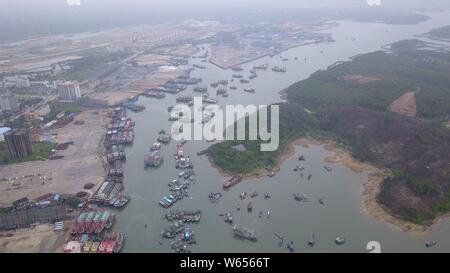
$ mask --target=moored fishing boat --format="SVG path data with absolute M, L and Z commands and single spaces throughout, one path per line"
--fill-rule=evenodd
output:
M 102 240 L 100 243 L 98 250 L 97 254 L 98 253 L 106 253 L 106 249 L 109 242 L 109 240 Z
M 84 222 L 83 223 L 82 231 L 79 233 L 83 233 L 85 232 L 89 233 L 89 232 L 91 229 L 92 223 L 93 225 L 93 220 L 96 214 L 96 212 L 94 211 L 89 211 L 87 216 Z
M 228 180 L 223 184 L 223 189 L 227 189 L 235 185 L 241 181 L 242 180 L 242 176 L 240 175 L 236 175 L 234 176 Z
M 235 225 L 233 228 L 233 232 L 235 236 L 241 238 L 246 239 L 252 241 L 256 241 L 257 239 L 255 234 L 255 230 L 242 227 Z
M 113 253 L 117 253 L 120 252 L 124 244 L 125 238 L 125 237 L 124 233 L 119 233 L 116 238 L 116 243 L 113 250 Z
M 93 243 L 92 241 L 86 241 L 84 244 L 83 249 L 83 253 L 89 253 Z

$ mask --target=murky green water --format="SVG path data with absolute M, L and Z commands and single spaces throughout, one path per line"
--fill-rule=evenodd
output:
M 185 152 L 190 155 L 195 167 L 197 180 L 189 189 L 190 197 L 180 201 L 172 208 L 179 209 L 201 209 L 203 213 L 201 222 L 192 226 L 196 234 L 197 244 L 190 249 L 195 252 L 287 252 L 286 246 L 278 247 L 278 238 L 272 233 L 277 232 L 288 241 L 293 241 L 298 252 L 367 252 L 366 243 L 373 240 L 381 242 L 382 252 L 450 251 L 450 221 L 446 218 L 431 232 L 421 236 L 411 235 L 375 220 L 361 212 L 360 186 L 367 181 L 367 174 L 357 174 L 342 166 L 322 162 L 326 152 L 321 146 L 314 146 L 308 149 L 298 148 L 295 155 L 283 164 L 279 173 L 274 177 L 242 182 L 225 193 L 220 202 L 216 204 L 210 203 L 207 196 L 209 192 L 222 191 L 222 185 L 225 179 L 211 166 L 206 157 L 198 157 L 195 153 L 211 144 L 204 141 L 190 141 L 185 146 Z M 170 129 L 167 106 L 175 104 L 175 96 L 168 95 L 163 101 L 141 97 L 137 103 L 147 106 L 146 110 L 140 113 L 128 113 L 136 123 L 135 131 L 136 135 L 134 146 L 127 148 L 127 160 L 125 166 L 125 187 L 133 199 L 117 217 L 116 230 L 127 233 L 125 252 L 170 252 L 169 241 L 161 238 L 160 231 L 170 224 L 161 217 L 167 211 L 158 205 L 160 198 L 170 193 L 166 183 L 176 178 L 178 173 L 175 169 L 173 155 L 177 145 L 173 141 L 161 150 L 166 162 L 158 170 L 144 169 L 143 157 L 156 139 L 159 129 Z M 291 59 L 284 63 L 279 56 L 267 57 L 242 66 L 246 70 L 240 74 L 248 76 L 250 68 L 254 65 L 266 63 L 288 67 L 288 73 L 258 72 L 259 77 L 247 85 L 256 89 L 256 94 L 243 92 L 240 83 L 233 83 L 242 90 L 229 90 L 229 98 L 220 98 L 220 104 L 269 104 L 280 100 L 278 92 L 295 82 L 308 77 L 313 72 L 326 67 L 338 61 L 344 61 L 355 55 L 380 49 L 383 45 L 427 32 L 432 28 L 450 24 L 450 13 L 434 15 L 431 21 L 411 26 L 394 26 L 345 22 L 332 30 L 336 42 L 295 48 L 280 54 Z M 231 210 L 235 223 L 255 229 L 259 240 L 255 243 L 233 239 L 232 227 L 217 215 Z M 204 86 L 221 79 L 230 79 L 235 72 L 221 69 L 210 64 L 201 63 L 197 58 L 191 61 L 208 67 L 204 70 L 197 70 L 192 73 L 192 77 L 202 77 Z M 254 213 L 248 213 L 245 209 L 250 198 L 242 201 L 238 198 L 241 192 L 252 193 L 255 189 L 260 195 L 252 200 Z M 305 177 L 300 177 L 299 173 L 291 171 L 295 165 L 299 165 L 297 158 L 302 153 L 308 160 L 300 165 L 305 167 Z M 306 193 L 312 202 L 300 203 L 293 200 L 292 192 Z M 334 245 L 334 238 L 340 235 L 347 237 L 347 243 L 341 246 Z M 438 240 L 438 245 L 430 249 L 424 248 L 424 242 L 431 239 Z M 314 231 L 317 242 L 313 248 L 308 247 L 306 242 Z M 270 219 L 265 215 L 259 219 L 259 211 L 265 212 L 270 209 Z M 333 172 L 323 170 L 324 165 L 332 166 Z M 273 197 L 264 200 L 263 193 L 267 192 Z M 191 87 L 182 95 L 193 95 Z M 324 205 L 319 205 L 318 198 L 324 198 Z M 307 174 L 312 174 L 312 180 L 306 180 Z M 237 212 L 238 204 L 242 209 Z M 294 57 L 300 58 L 295 62 Z

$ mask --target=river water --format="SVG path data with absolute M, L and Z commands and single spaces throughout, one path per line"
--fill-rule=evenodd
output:
M 190 248 L 194 252 L 287 252 L 286 243 L 280 248 L 274 232 L 281 234 L 286 242 L 293 241 L 297 252 L 368 252 L 365 247 L 369 241 L 379 241 L 383 252 L 442 252 L 450 250 L 450 220 L 443 219 L 434 230 L 423 235 L 413 235 L 378 221 L 361 212 L 361 185 L 367 181 L 367 173 L 355 173 L 340 164 L 326 164 L 323 160 L 327 152 L 323 147 L 297 148 L 296 153 L 282 164 L 280 172 L 273 177 L 241 182 L 225 193 L 219 203 L 209 203 L 208 192 L 222 192 L 222 185 L 225 179 L 213 168 L 205 156 L 196 156 L 197 152 L 212 144 L 205 141 L 190 141 L 183 147 L 195 165 L 196 182 L 189 187 L 189 196 L 175 204 L 174 209 L 203 210 L 201 223 L 190 226 L 195 232 L 197 243 Z M 166 162 L 158 169 L 144 169 L 143 160 L 160 129 L 170 130 L 171 124 L 168 120 L 167 106 L 175 104 L 175 96 L 169 95 L 162 100 L 140 97 L 138 103 L 147 107 L 145 111 L 138 113 L 129 112 L 129 116 L 136 122 L 134 145 L 126 149 L 125 177 L 124 182 L 126 190 L 132 197 L 131 202 L 116 217 L 116 231 L 125 232 L 127 237 L 124 252 L 171 252 L 170 241 L 161 238 L 160 232 L 171 224 L 161 217 L 168 211 L 157 204 L 160 198 L 169 194 L 167 183 L 177 177 L 173 156 L 177 146 L 174 141 L 160 150 Z M 433 28 L 450 24 L 450 12 L 431 15 L 432 19 L 421 24 L 406 26 L 361 23 L 345 21 L 339 22 L 339 26 L 324 32 L 331 32 L 336 42 L 294 48 L 279 54 L 290 59 L 284 63 L 279 56 L 266 57 L 241 66 L 245 69 L 241 74 L 249 77 L 251 66 L 268 63 L 270 68 L 275 65 L 288 67 L 287 73 L 275 73 L 270 70 L 258 72 L 259 77 L 244 86 L 235 81 L 238 90 L 229 90 L 229 98 L 219 98 L 220 104 L 269 104 L 280 101 L 279 91 L 319 70 L 324 69 L 338 61 L 345 61 L 355 55 L 378 50 L 384 45 L 427 32 Z M 235 72 L 221 69 L 209 63 L 201 63 L 199 59 L 191 59 L 191 64 L 195 63 L 207 66 L 205 70 L 197 69 L 190 76 L 203 78 L 203 87 L 222 79 L 230 79 Z M 255 229 L 258 239 L 257 243 L 234 239 L 231 225 L 225 223 L 219 213 L 232 212 L 234 223 Z M 252 200 L 254 213 L 248 213 L 246 209 L 249 197 L 242 202 L 238 194 L 245 192 L 250 193 L 256 190 L 260 195 Z M 305 178 L 291 170 L 300 163 L 296 160 L 301 153 L 308 160 L 300 165 L 305 166 Z M 311 199 L 310 203 L 297 203 L 292 196 L 293 192 L 306 193 Z M 344 236 L 347 240 L 346 244 L 337 247 L 333 240 L 338 236 Z M 316 245 L 310 248 L 306 242 L 313 232 L 316 236 Z M 434 248 L 425 248 L 424 243 L 431 239 L 439 241 Z M 256 94 L 246 93 L 241 90 L 248 86 L 256 89 Z M 192 86 L 181 95 L 193 95 Z M 326 165 L 332 167 L 334 171 L 328 172 L 322 168 Z M 265 191 L 271 195 L 271 199 L 263 199 Z M 316 201 L 319 197 L 324 199 L 323 206 Z M 313 174 L 310 182 L 306 178 L 307 174 Z M 264 211 L 264 216 L 260 218 L 259 211 Z M 209 87 L 211 96 L 216 96 Z M 270 218 L 265 217 L 270 209 Z

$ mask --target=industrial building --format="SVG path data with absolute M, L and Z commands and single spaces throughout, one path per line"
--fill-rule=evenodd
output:
M 19 104 L 16 97 L 12 94 L 10 93 L 0 94 L 0 109 L 3 111 L 13 111 L 19 107 Z
M 11 158 L 22 158 L 31 155 L 33 152 L 31 137 L 29 131 L 22 129 L 14 129 L 4 134 L 4 138 L 8 148 L 9 152 Z
M 80 98 L 81 98 L 81 94 L 80 87 L 79 83 L 75 81 L 64 81 L 62 82 L 58 82 L 57 85 L 57 89 L 59 98 L 64 101 L 74 101 Z
M 27 88 L 31 86 L 30 81 L 27 76 L 19 75 L 17 76 L 13 76 L 5 77 L 2 82 L 3 86 L 3 87 L 8 88 L 14 88 L 12 87 L 19 88 Z

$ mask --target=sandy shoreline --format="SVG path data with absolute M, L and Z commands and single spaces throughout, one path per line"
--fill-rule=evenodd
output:
M 368 181 L 362 184 L 361 189 L 361 211 L 374 219 L 390 226 L 416 235 L 420 235 L 432 230 L 432 228 L 442 217 L 438 218 L 429 226 L 424 226 L 405 221 L 394 216 L 376 200 L 380 191 L 382 182 L 391 175 L 389 170 L 384 170 L 367 163 L 364 163 L 352 157 L 350 153 L 337 145 L 334 141 L 320 140 L 309 138 L 301 138 L 292 142 L 278 158 L 276 166 L 273 170 L 275 173 L 279 171 L 281 165 L 289 158 L 293 156 L 298 146 L 307 148 L 311 145 L 318 145 L 323 146 L 329 153 L 325 156 L 324 161 L 330 163 L 335 163 L 340 164 L 358 173 L 364 172 L 368 173 Z M 270 171 L 264 169 L 260 169 L 244 176 L 244 180 L 253 180 L 269 175 Z M 227 177 L 232 175 L 226 172 L 214 164 L 210 158 L 208 157 L 211 164 L 222 176 Z

